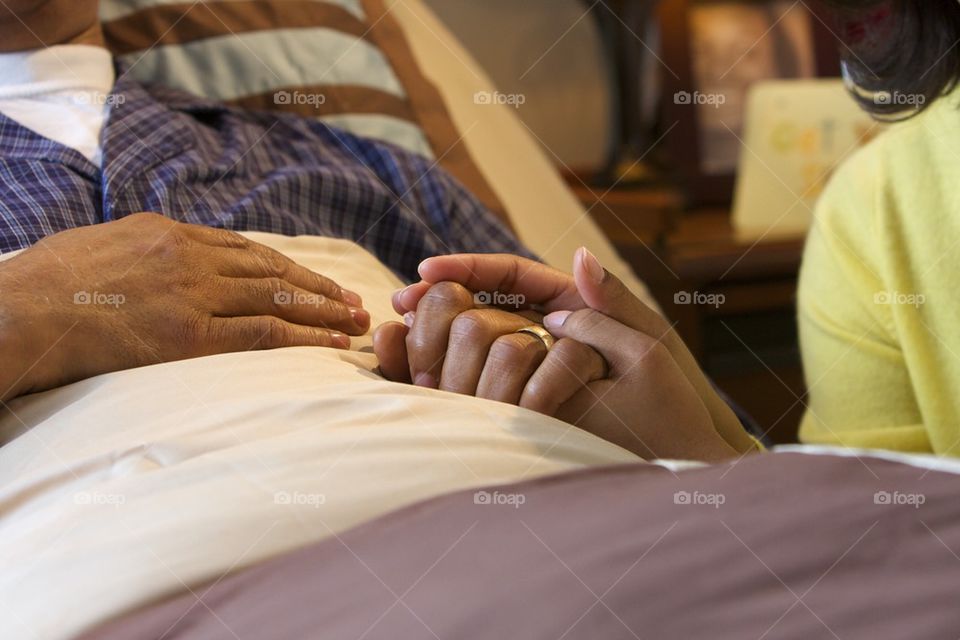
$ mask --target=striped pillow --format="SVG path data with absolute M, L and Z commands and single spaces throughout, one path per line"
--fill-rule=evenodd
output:
M 356 134 L 389 142 L 438 161 L 508 224 L 505 210 L 468 153 L 439 93 L 418 68 L 402 31 L 381 0 L 210 0 L 203 2 L 164 0 L 102 0 L 100 13 L 108 46 L 139 81 L 159 83 L 246 108 L 278 110 L 316 118 Z

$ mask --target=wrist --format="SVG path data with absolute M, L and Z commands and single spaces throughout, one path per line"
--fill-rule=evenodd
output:
M 712 437 L 701 443 L 692 453 L 691 458 L 702 462 L 711 463 L 723 462 L 729 460 L 740 457 L 743 453 L 729 444 L 724 438 L 718 436 L 715 438 Z
M 739 454 L 744 454 L 762 451 L 762 446 L 758 446 L 758 441 L 751 436 L 746 430 L 740 420 L 729 406 L 725 406 L 726 409 L 716 421 L 716 430 L 722 439 Z
M 13 308 L 15 304 L 7 288 L 0 288 L 2 295 L 0 302 L 0 359 L 5 365 L 0 370 L 0 401 L 6 401 L 23 394 L 30 387 L 30 382 L 27 378 L 27 372 L 23 364 L 28 360 L 28 356 L 24 353 L 28 341 L 20 330 Z
M 8 264 L 0 265 L 0 362 L 5 363 L 0 372 L 0 401 L 7 401 L 30 392 L 53 386 L 45 380 L 50 378 L 57 368 L 51 357 L 50 343 L 44 334 L 44 326 L 49 330 L 49 322 L 45 321 L 42 307 L 38 308 L 37 303 L 18 286 L 18 280 Z

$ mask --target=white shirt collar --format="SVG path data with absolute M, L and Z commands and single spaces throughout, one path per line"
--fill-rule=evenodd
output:
M 115 81 L 115 73 L 111 54 L 105 48 L 89 45 L 58 45 L 42 49 L 0 54 L 0 98 L 5 99 L 25 97 L 34 97 L 52 92 L 61 93 L 93 91 L 108 95 Z
M 99 167 L 102 160 L 100 135 L 109 113 L 109 97 L 115 81 L 115 72 L 111 54 L 104 48 L 87 45 L 60 45 L 38 50 L 0 54 L 0 112 L 27 128 L 49 139 L 76 150 Z

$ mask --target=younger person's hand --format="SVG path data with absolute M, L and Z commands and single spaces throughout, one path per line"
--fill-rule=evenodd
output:
M 420 267 L 422 282 L 412 285 L 394 295 L 394 306 L 400 314 L 413 310 L 433 282 L 450 281 L 462 284 L 468 291 L 522 295 L 527 305 L 534 305 L 546 312 L 592 310 L 618 323 L 616 334 L 622 341 L 640 334 L 657 343 L 650 357 L 638 361 L 637 366 L 658 371 L 665 381 L 664 393 L 675 394 L 688 387 L 694 390 L 697 400 L 690 407 L 704 407 L 714 428 L 735 453 L 755 450 L 755 444 L 724 400 L 720 398 L 681 339 L 662 316 L 648 307 L 613 276 L 604 270 L 595 257 L 585 249 L 580 249 L 574 259 L 574 276 L 568 275 L 539 263 L 510 255 L 458 255 L 437 257 L 426 260 Z M 576 334 L 559 332 L 558 337 L 579 338 L 599 351 L 605 349 L 612 375 L 617 375 L 616 362 L 623 359 L 615 349 L 627 347 L 600 341 L 575 322 Z M 673 381 L 668 373 L 678 369 L 687 382 Z M 671 357 L 669 365 L 660 357 L 663 350 Z M 540 386 L 538 375 L 533 375 L 531 382 L 535 388 Z M 668 455 L 663 447 L 656 445 L 658 455 Z M 577 416 L 563 415 L 568 421 L 577 422 Z M 685 416 L 682 421 L 695 422 L 692 416 Z M 596 323 L 599 315 L 590 315 Z
M 659 336 L 648 335 L 594 309 L 583 309 L 576 311 L 559 311 L 545 317 L 544 325 L 552 334 L 562 339 L 571 339 L 595 349 L 609 363 L 609 370 L 603 378 L 577 385 L 561 372 L 537 371 L 532 380 L 546 396 L 559 403 L 556 417 L 627 449 L 646 459 L 659 458 L 717 461 L 738 456 L 741 452 L 734 448 L 720 435 L 705 404 Z M 621 285 L 608 275 L 606 281 L 585 283 L 587 287 L 613 289 Z

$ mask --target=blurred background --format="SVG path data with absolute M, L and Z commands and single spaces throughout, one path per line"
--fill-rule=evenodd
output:
M 858 110 L 840 80 L 839 41 L 826 18 L 812 4 L 786 0 L 427 0 L 427 4 L 462 42 L 493 80 L 500 93 L 483 98 L 509 104 L 538 140 L 579 199 L 651 291 L 716 383 L 754 416 L 775 442 L 793 442 L 805 402 L 795 319 L 795 294 L 803 244 L 817 198 L 838 162 L 877 133 L 878 125 Z

